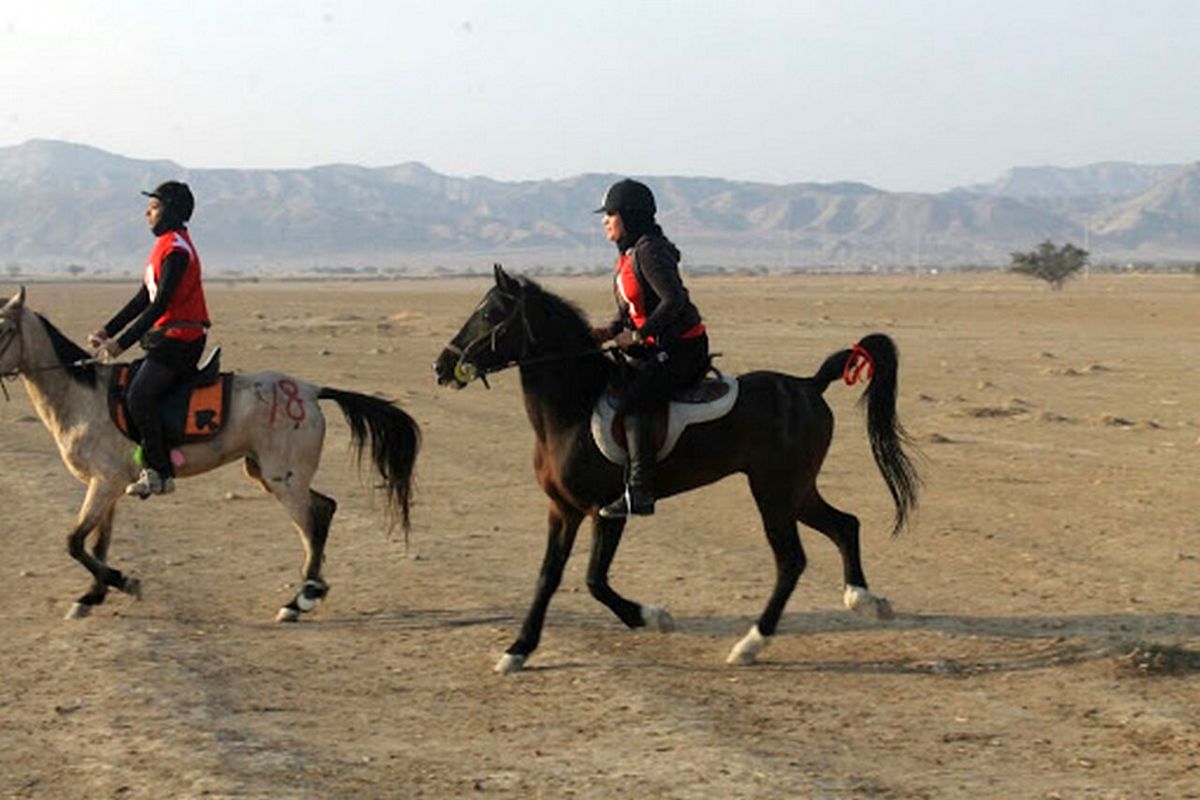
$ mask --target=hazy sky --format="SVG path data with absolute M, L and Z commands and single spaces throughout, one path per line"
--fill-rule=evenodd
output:
M 39 137 L 79 142 L 135 158 L 168 158 L 188 167 L 305 167 L 323 163 L 394 164 L 415 159 L 443 173 L 513 179 L 559 178 L 583 172 L 695 175 L 773 182 L 857 180 L 888 190 L 935 191 L 997 177 L 1010 166 L 1124 161 L 1171 164 L 1200 158 L 1200 0 L 808 0 L 701 2 L 530 0 L 397 2 L 171 0 L 15 1 L 0 4 L 0 147 Z

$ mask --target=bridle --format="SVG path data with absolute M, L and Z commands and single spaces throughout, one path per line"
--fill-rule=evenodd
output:
M 4 355 L 19 336 L 19 331 L 14 320 L 9 328 L 4 331 L 0 336 L 3 337 L 0 346 L 0 358 Z M 22 354 L 22 359 L 18 359 L 17 365 L 11 370 L 0 374 L 0 378 L 16 378 L 22 371 L 21 361 L 24 359 Z
M 514 305 L 505 318 L 460 347 L 451 341 L 446 348 L 459 357 L 454 368 L 454 378 L 465 384 L 476 378 L 481 379 L 486 387 L 490 389 L 486 375 L 503 370 L 520 363 L 528 354 L 530 345 L 537 342 L 525 312 L 525 297 L 523 293 L 509 293 L 496 289 L 497 293 L 503 298 L 516 301 Z M 519 320 L 522 329 L 521 354 L 518 358 L 481 368 L 467 360 L 476 353 L 483 345 L 488 344 L 491 352 L 496 353 L 499 336 Z
M 483 381 L 485 387 L 491 389 L 486 376 L 515 366 L 520 367 L 556 361 L 567 360 L 611 351 L 606 348 L 592 348 L 580 352 L 529 357 L 531 346 L 537 344 L 538 340 L 529 322 L 526 310 L 526 297 L 524 293 L 513 293 L 495 289 L 502 298 L 516 302 L 504 319 L 489 328 L 461 347 L 451 342 L 445 348 L 459 357 L 454 369 L 455 379 L 465 384 L 477 378 Z M 522 330 L 520 356 L 480 368 L 468 360 L 486 344 L 493 353 L 497 353 L 497 343 L 500 335 L 519 322 Z

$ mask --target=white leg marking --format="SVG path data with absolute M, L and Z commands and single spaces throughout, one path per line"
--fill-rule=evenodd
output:
M 506 675 L 522 670 L 525 660 L 525 656 L 514 654 L 505 653 L 496 664 L 493 669 L 497 674 Z
M 758 654 L 764 649 L 768 641 L 767 637 L 762 636 L 756 624 L 750 630 L 748 634 L 735 645 L 727 659 L 727 663 L 735 665 L 751 665 L 756 663 Z
M 90 615 L 92 606 L 78 602 L 75 602 L 64 616 L 64 620 L 80 619 L 85 618 Z
M 847 585 L 844 594 L 844 603 L 847 609 L 861 616 L 879 620 L 889 620 L 894 618 L 894 613 L 887 599 L 873 595 L 865 588 L 851 585 Z
M 286 606 L 285 607 L 281 607 L 276 616 L 275 621 L 280 623 L 287 622 L 297 622 L 300 616 L 298 611 Z
M 663 633 L 672 632 L 676 629 L 674 620 L 670 613 L 664 609 L 656 606 L 644 604 L 640 606 L 642 618 L 647 628 L 656 630 Z

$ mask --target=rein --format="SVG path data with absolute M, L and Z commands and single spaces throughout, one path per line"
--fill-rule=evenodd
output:
M 490 389 L 486 379 L 486 375 L 501 371 L 513 367 L 522 367 L 557 361 L 571 360 L 593 355 L 620 352 L 619 348 L 614 347 L 598 347 L 573 353 L 548 355 L 532 358 L 513 359 L 477 372 L 478 377 L 483 381 L 485 386 Z
M 95 356 L 76 360 L 68 364 L 59 363 L 51 365 L 36 367 L 18 365 L 10 370 L 0 373 L 0 379 L 9 380 L 14 380 L 23 373 L 31 374 L 61 369 L 68 369 L 96 364 L 104 363 L 100 357 Z M 0 347 L 0 356 L 4 355 L 19 336 L 19 331 L 15 325 L 6 332 L 7 336 Z M 10 402 L 11 398 L 4 383 L 0 383 L 0 390 L 4 395 L 6 402 Z

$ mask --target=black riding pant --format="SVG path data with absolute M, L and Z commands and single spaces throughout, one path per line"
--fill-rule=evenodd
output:
M 161 476 L 173 476 L 174 472 L 164 440 L 160 415 L 162 397 L 182 379 L 192 375 L 205 348 L 206 337 L 202 336 L 193 342 L 184 342 L 167 338 L 148 350 L 144 361 L 127 388 L 126 402 L 132 419 L 141 435 L 145 466 L 157 470 Z
M 650 352 L 645 358 L 633 360 L 635 372 L 631 380 L 622 391 L 617 411 L 621 413 L 639 413 L 652 410 L 654 406 L 665 401 L 677 390 L 685 387 L 701 379 L 709 364 L 708 339 L 704 333 L 694 338 L 675 342 L 665 349 Z

